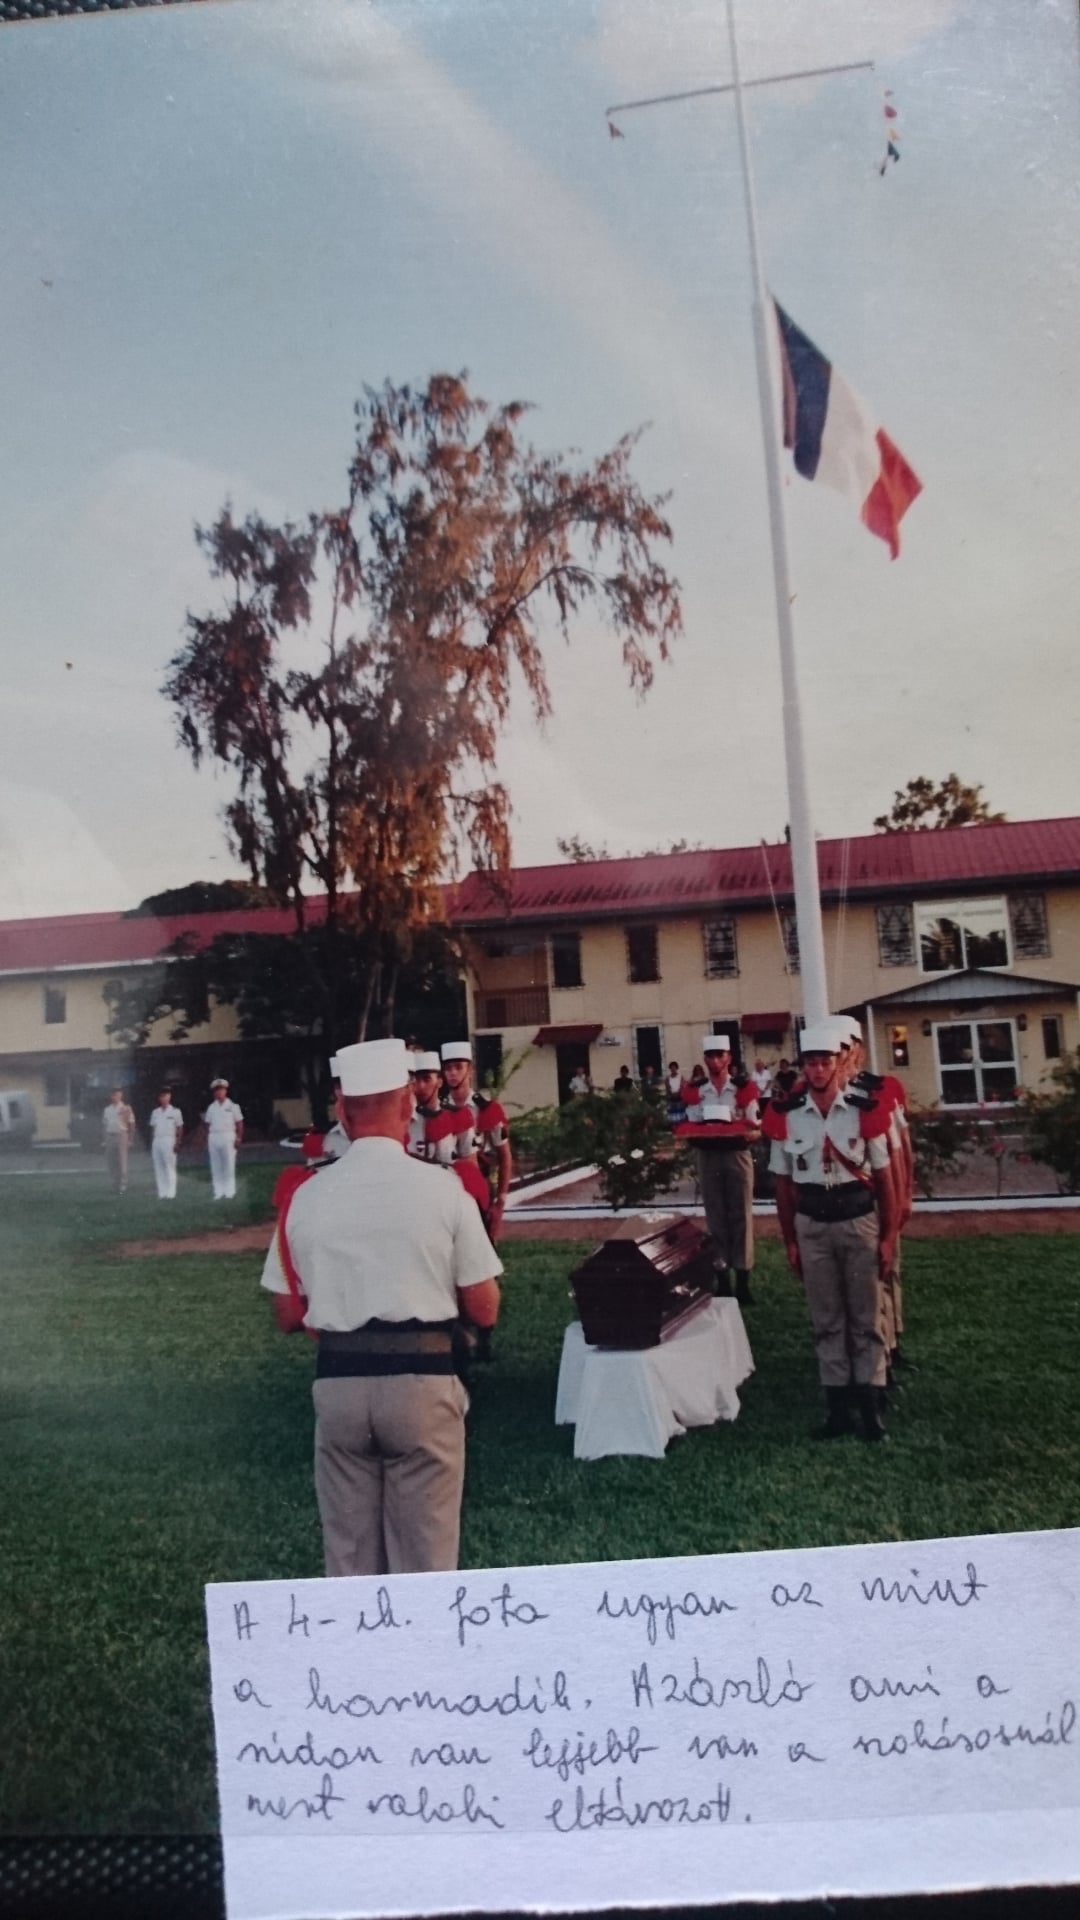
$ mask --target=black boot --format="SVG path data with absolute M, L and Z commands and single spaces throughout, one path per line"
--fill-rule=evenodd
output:
M 749 1270 L 735 1270 L 735 1297 L 740 1306 L 754 1304 L 754 1298 L 751 1291 L 751 1275 Z
M 734 1298 L 734 1286 L 730 1269 L 726 1267 L 715 1266 L 713 1270 L 713 1296 L 720 1298 Z
M 875 1386 L 861 1385 L 856 1390 L 864 1440 L 868 1442 L 884 1442 L 888 1437 L 882 1416 L 885 1408 L 885 1397 L 884 1390 Z
M 817 1431 L 816 1438 L 826 1440 L 842 1437 L 853 1432 L 853 1427 L 849 1387 L 826 1387 L 827 1416 L 824 1425 Z
M 919 1371 L 918 1366 L 911 1360 L 897 1343 L 889 1356 L 890 1368 L 895 1371 L 904 1371 L 908 1373 L 915 1374 Z

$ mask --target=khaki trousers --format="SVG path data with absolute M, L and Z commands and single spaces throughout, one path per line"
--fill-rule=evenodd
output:
M 814 1334 L 821 1384 L 829 1388 L 848 1384 L 885 1386 L 886 1376 L 886 1299 L 878 1268 L 879 1229 L 875 1211 L 854 1220 L 824 1223 L 796 1214 L 796 1230 L 807 1303 Z
M 698 1174 L 707 1227 L 715 1242 L 714 1264 L 748 1272 L 754 1265 L 753 1209 L 753 1159 L 749 1149 L 697 1147 Z
M 320 1379 L 312 1387 L 316 1414 L 315 1485 L 323 1532 L 327 1576 L 451 1570 L 457 1568 L 465 1456 L 464 1418 L 469 1398 L 456 1375 L 405 1375 Z
M 128 1175 L 129 1137 L 127 1132 L 105 1135 L 105 1156 L 106 1168 L 112 1187 L 119 1192 L 124 1191 L 127 1185 Z

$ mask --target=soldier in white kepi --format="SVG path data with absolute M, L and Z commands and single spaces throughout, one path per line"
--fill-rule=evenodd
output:
M 453 1126 L 450 1117 L 440 1108 L 441 1064 L 439 1053 L 433 1051 L 419 1051 L 410 1056 L 409 1068 L 415 1102 L 415 1109 L 409 1126 L 407 1150 L 413 1157 L 449 1167 L 453 1155 Z
M 754 1265 L 753 1200 L 754 1171 L 749 1138 L 756 1137 L 759 1115 L 756 1089 L 751 1082 L 738 1088 L 731 1074 L 731 1042 L 728 1034 L 714 1033 L 703 1036 L 702 1047 L 708 1077 L 697 1090 L 687 1089 L 686 1119 L 691 1123 L 732 1125 L 732 1138 L 708 1137 L 696 1149 L 698 1180 L 709 1233 L 712 1239 L 716 1290 L 722 1297 L 734 1294 L 742 1306 L 752 1302 L 750 1283 Z
M 181 1112 L 173 1105 L 171 1091 L 167 1086 L 160 1091 L 157 1104 L 150 1117 L 151 1143 L 151 1157 L 158 1199 L 174 1199 L 177 1191 L 177 1153 L 183 1134 L 183 1118 Z
M 497 1244 L 502 1224 L 513 1166 L 507 1115 L 501 1103 L 491 1095 L 474 1090 L 473 1048 L 467 1040 L 444 1043 L 441 1049 L 442 1070 L 446 1088 L 445 1108 L 454 1122 L 454 1160 L 475 1156 L 490 1191 L 488 1214 L 492 1241 Z
M 211 1082 L 211 1102 L 202 1118 L 207 1136 L 213 1194 L 214 1200 L 235 1198 L 236 1189 L 236 1154 L 243 1137 L 243 1116 L 240 1107 L 229 1098 L 229 1081 L 219 1077 Z
M 267 1256 L 261 1283 L 274 1296 L 275 1316 L 282 1332 L 305 1327 L 317 1333 L 315 1480 L 324 1541 L 327 1576 L 451 1570 L 457 1566 L 464 1469 L 466 1392 L 454 1369 L 453 1336 L 459 1320 L 490 1326 L 498 1316 L 500 1264 L 475 1207 L 458 1181 L 408 1155 L 402 1147 L 414 1104 L 403 1042 L 380 1040 L 339 1049 L 343 1121 L 352 1143 L 345 1157 L 298 1188 Z
M 842 1030 L 831 1023 L 805 1029 L 800 1037 L 806 1088 L 781 1104 L 772 1138 L 770 1165 L 776 1179 L 776 1209 L 790 1265 L 804 1286 L 827 1405 L 827 1419 L 819 1437 L 831 1439 L 852 1431 L 852 1393 L 858 1406 L 865 1440 L 883 1441 L 887 1351 L 886 1281 L 894 1259 L 897 1218 L 888 1142 L 889 1113 L 871 1097 L 841 1087 Z

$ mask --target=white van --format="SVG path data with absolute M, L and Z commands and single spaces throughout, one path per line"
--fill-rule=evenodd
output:
M 30 1144 L 36 1131 L 36 1113 L 32 1099 L 27 1092 L 0 1090 L 0 1146 L 25 1146 Z

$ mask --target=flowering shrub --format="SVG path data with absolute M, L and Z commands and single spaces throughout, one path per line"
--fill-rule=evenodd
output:
M 976 1150 L 972 1126 L 966 1118 L 951 1112 L 931 1108 L 913 1109 L 909 1114 L 916 1185 L 925 1199 L 933 1199 L 938 1179 L 958 1171 L 962 1160 Z
M 1051 1167 L 1056 1175 L 1060 1192 L 1080 1193 L 1080 1056 L 1079 1052 L 1065 1057 L 1054 1067 L 1050 1077 L 1054 1090 L 1049 1092 L 1020 1091 L 1020 1101 L 1024 1112 L 1025 1146 L 1032 1159 Z
M 648 1100 L 593 1094 L 582 1096 L 562 1111 L 562 1135 L 569 1152 L 596 1163 L 602 1195 L 611 1208 L 631 1210 L 649 1205 L 658 1194 L 668 1192 L 676 1185 L 682 1170 L 682 1156 L 673 1140 L 662 1104 Z

